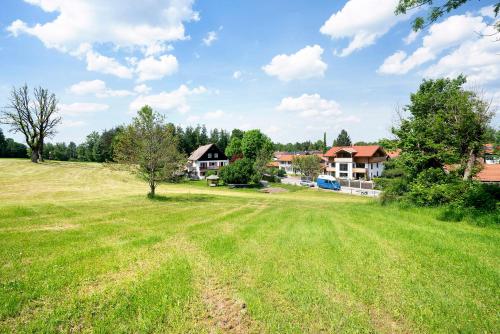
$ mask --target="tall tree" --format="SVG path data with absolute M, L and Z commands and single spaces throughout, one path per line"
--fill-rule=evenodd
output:
M 395 10 L 396 14 L 404 14 L 410 10 L 428 6 L 430 7 L 426 19 L 422 16 L 417 16 L 413 22 L 413 28 L 415 32 L 435 22 L 444 15 L 460 7 L 470 0 L 448 0 L 442 1 L 442 4 L 436 6 L 434 0 L 400 0 Z M 497 2 L 494 6 L 495 18 L 500 13 L 500 2 Z M 500 32 L 500 22 L 496 21 L 494 24 L 495 28 Z
M 43 148 L 44 140 L 55 134 L 55 128 L 61 122 L 61 118 L 57 114 L 57 101 L 55 95 L 48 92 L 48 90 L 40 87 L 34 89 L 33 99 L 30 98 L 27 84 L 17 89 L 13 87 L 8 106 L 2 112 L 1 122 L 11 126 L 11 131 L 24 134 L 26 143 L 31 151 L 31 161 L 35 163 L 43 160 Z
M 405 107 L 403 111 L 409 113 L 409 117 L 401 118 L 399 126 L 394 128 L 393 133 L 397 136 L 399 148 L 402 150 L 400 159 L 410 177 L 416 177 L 422 172 L 430 168 L 443 169 L 444 165 L 459 164 L 461 168 L 457 172 L 465 180 L 470 179 L 473 175 L 475 163 L 485 141 L 488 126 L 493 114 L 489 109 L 489 103 L 485 102 L 477 93 L 466 90 L 462 87 L 466 82 L 466 77 L 460 76 L 455 79 L 424 80 L 417 92 L 411 95 L 410 104 Z
M 118 162 L 129 164 L 135 167 L 135 170 L 139 176 L 148 182 L 150 190 L 149 196 L 154 197 L 157 186 L 159 182 L 165 181 L 173 178 L 175 174 L 181 171 L 185 162 L 184 157 L 178 150 L 178 143 L 177 139 L 174 135 L 171 127 L 167 127 L 163 116 L 155 112 L 148 106 L 144 106 L 138 113 L 131 125 L 127 126 L 117 139 L 117 144 L 115 150 L 115 157 Z
M 298 171 L 305 176 L 309 177 L 312 179 L 316 178 L 320 174 L 322 170 L 321 162 L 321 158 L 316 155 L 304 155 L 300 156 L 293 156 L 292 163 L 293 169 Z
M 350 146 L 352 145 L 351 140 L 346 130 L 342 129 L 336 140 L 334 140 L 333 145 L 334 146 Z
M 269 138 L 258 129 L 254 129 L 245 132 L 241 141 L 241 150 L 244 157 L 250 159 L 255 160 L 261 151 L 269 152 L 272 154 L 273 147 L 272 142 Z
M 327 143 L 326 130 L 323 135 L 323 154 L 326 151 L 327 147 Z

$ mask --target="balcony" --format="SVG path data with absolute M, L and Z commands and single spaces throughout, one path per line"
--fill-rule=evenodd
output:
M 202 166 L 204 167 L 200 167 L 200 172 L 202 172 L 210 170 L 217 170 L 221 167 L 223 166 Z
M 334 162 L 335 161 L 337 163 L 351 163 L 353 162 L 353 158 L 351 157 L 347 157 L 349 158 L 335 158 Z
M 366 173 L 366 168 L 353 168 L 352 171 L 354 173 Z
M 335 172 L 335 167 L 326 167 L 326 171 L 329 172 Z

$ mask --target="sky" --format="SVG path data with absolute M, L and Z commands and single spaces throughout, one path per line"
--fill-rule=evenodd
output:
M 139 108 L 147 104 L 166 116 L 168 121 L 182 126 L 204 124 L 209 128 L 244 129 L 259 128 L 275 141 L 290 142 L 322 139 L 325 131 L 329 143 L 345 128 L 354 141 L 370 141 L 390 136 L 390 128 L 395 120 L 395 110 L 408 103 L 410 94 L 416 91 L 423 78 L 452 77 L 462 73 L 468 76 L 468 86 L 483 92 L 493 105 L 500 105 L 500 43 L 492 35 L 493 1 L 472 1 L 416 34 L 411 31 L 411 19 L 426 11 L 394 16 L 397 0 L 302 1 L 160 0 L 131 1 L 109 0 L 3 0 L 0 15 L 0 106 L 7 105 L 11 89 L 26 84 L 31 88 L 41 85 L 57 95 L 62 122 L 51 142 L 82 142 L 87 134 L 130 122 Z M 7 133 L 10 128 L 1 125 L 7 136 L 22 141 L 20 134 Z M 492 123 L 497 129 L 500 123 L 497 115 Z

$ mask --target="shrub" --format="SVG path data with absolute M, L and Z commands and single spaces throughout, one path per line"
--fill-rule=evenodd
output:
M 217 175 L 217 172 L 214 170 L 208 170 L 205 174 L 206 177 L 213 175 Z
M 286 175 L 286 171 L 283 169 L 278 169 L 277 174 L 277 176 L 281 177 L 285 177 Z
M 220 176 L 225 184 L 247 184 L 251 181 L 254 174 L 253 161 L 247 158 L 243 158 L 238 160 L 233 163 L 223 167 L 220 170 Z

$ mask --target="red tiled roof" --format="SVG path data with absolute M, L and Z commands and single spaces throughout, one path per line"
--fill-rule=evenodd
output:
M 500 164 L 485 164 L 484 166 L 483 164 L 483 169 L 476 175 L 476 179 L 477 179 L 483 182 L 500 182 Z
M 279 167 L 279 162 L 277 161 L 272 161 L 268 163 L 267 166 L 270 167 Z
M 278 162 L 279 161 L 292 161 L 292 160 L 294 156 L 295 155 L 287 154 L 283 154 L 277 157 Z
M 395 158 L 399 156 L 401 152 L 401 149 L 397 149 L 393 151 L 386 151 L 386 152 L 390 159 Z
M 337 147 L 333 147 L 329 150 L 326 152 L 325 156 L 330 157 L 335 157 L 336 153 L 342 150 L 345 151 L 352 153 L 357 157 L 371 157 L 375 155 L 375 154 L 378 150 L 382 150 L 383 151 L 382 147 L 378 145 L 369 145 L 365 146 L 355 146 Z

